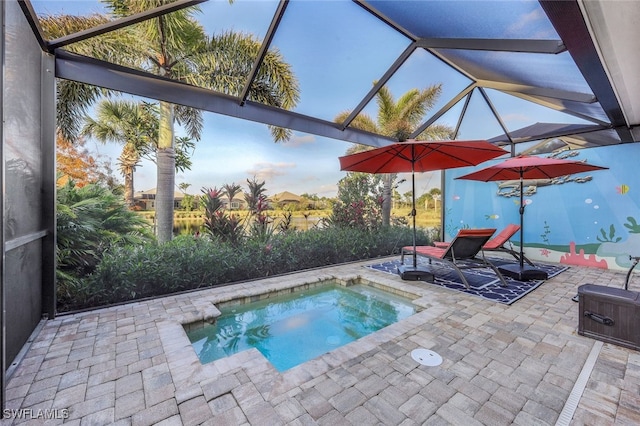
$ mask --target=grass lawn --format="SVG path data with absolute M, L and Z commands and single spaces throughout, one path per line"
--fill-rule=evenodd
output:
M 427 211 L 423 209 L 417 209 L 416 214 L 416 226 L 419 228 L 424 228 L 439 227 L 441 224 L 441 209 L 437 207 L 437 210 L 430 209 Z M 392 210 L 392 215 L 399 217 L 405 217 L 410 225 L 411 223 L 411 215 L 410 217 L 411 207 L 405 207 L 403 208 L 397 208 Z

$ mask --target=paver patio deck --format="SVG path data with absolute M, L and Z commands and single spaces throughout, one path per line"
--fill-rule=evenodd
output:
M 373 425 L 453 424 L 457 425 L 640 424 L 640 353 L 577 335 L 578 304 L 571 300 L 580 284 L 591 283 L 621 287 L 625 273 L 573 266 L 509 307 L 421 282 L 402 281 L 399 277 L 362 268 L 370 262 L 360 262 L 74 314 L 44 322 L 19 365 L 15 366 L 8 382 L 6 408 L 24 417 L 55 415 L 58 419 L 5 419 L 3 424 L 150 425 L 298 425 Z M 344 280 L 359 277 L 414 296 L 422 310 L 409 318 L 281 374 L 255 349 L 202 366 L 187 338 L 182 324 L 205 320 L 218 313 L 215 303 L 333 278 Z M 418 365 L 409 354 L 418 347 L 434 350 L 445 359 L 439 367 Z M 586 381 L 584 392 L 571 392 L 581 377 Z

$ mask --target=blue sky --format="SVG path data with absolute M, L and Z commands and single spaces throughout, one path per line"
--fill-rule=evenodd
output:
M 292 1 L 287 8 L 278 32 L 272 43 L 292 66 L 300 84 L 301 98 L 294 111 L 331 121 L 341 111 L 353 109 L 405 48 L 410 41 L 390 30 L 352 1 L 331 1 L 331 7 L 321 1 Z M 291 142 L 274 143 L 265 125 L 204 112 L 205 126 L 203 135 L 194 152 L 192 170 L 177 174 L 176 183 L 190 183 L 189 193 L 198 193 L 202 187 L 220 186 L 233 182 L 244 185 L 247 179 L 265 180 L 268 193 L 273 194 L 287 190 L 298 194 L 307 193 L 335 197 L 338 181 L 346 174 L 339 170 L 338 159 L 351 144 L 341 141 L 295 132 Z M 230 6 L 227 0 L 212 0 L 199 6 L 205 13 L 198 15 L 208 33 L 218 33 L 225 29 L 251 33 L 262 39 L 277 6 L 277 1 L 237 0 Z M 432 111 L 437 110 L 470 83 L 465 77 L 455 72 L 426 52 L 419 49 L 387 84 L 397 98 L 412 87 L 422 89 L 432 84 L 443 83 L 442 95 Z M 504 116 L 507 127 L 513 130 L 539 121 L 576 122 L 565 117 L 559 120 L 553 116 L 559 114 L 504 95 L 496 95 L 495 109 L 510 112 Z M 459 139 L 489 138 L 503 133 L 484 103 L 477 96 L 471 100 L 469 111 L 474 111 L 462 124 Z M 53 14 L 63 13 L 80 14 L 104 11 L 98 1 L 43 1 L 35 0 L 33 4 L 37 12 Z M 155 164 L 144 162 L 135 175 L 135 190 L 140 191 L 155 187 Z M 417 196 L 440 184 L 440 172 L 417 174 Z M 115 159 L 121 151 L 118 145 L 102 145 L 90 140 L 89 147 L 97 154 Z M 461 106 L 456 106 L 451 113 L 444 116 L 439 122 L 455 127 Z M 410 190 L 409 175 L 399 190 L 402 194 Z M 373 102 L 364 110 L 375 118 L 376 108 Z M 202 20 L 205 15 L 214 19 Z

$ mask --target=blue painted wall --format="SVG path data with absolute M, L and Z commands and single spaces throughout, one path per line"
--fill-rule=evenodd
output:
M 610 169 L 569 176 L 564 182 L 534 181 L 525 181 L 524 250 L 527 257 L 537 260 L 621 270 L 626 270 L 630 266 L 629 255 L 640 256 L 640 148 L 640 144 L 625 144 L 613 146 L 570 151 L 572 160 L 586 161 Z M 482 182 L 459 180 L 455 178 L 504 160 L 492 160 L 474 168 L 454 169 L 444 172 L 443 201 L 445 240 L 449 240 L 462 228 L 483 228 L 487 227 L 500 229 L 510 223 L 520 224 L 518 182 L 513 182 L 513 186 L 499 182 Z M 519 247 L 520 235 L 516 234 L 512 240 Z

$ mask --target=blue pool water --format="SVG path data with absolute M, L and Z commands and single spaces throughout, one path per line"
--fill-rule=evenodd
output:
M 189 338 L 202 363 L 207 363 L 252 348 L 258 349 L 274 366 L 278 371 L 284 371 L 394 323 L 415 313 L 415 308 L 410 300 L 364 285 L 343 286 L 335 284 L 328 284 L 308 290 L 267 299 L 257 302 L 231 306 L 221 309 L 222 314 L 215 323 L 187 332 Z

